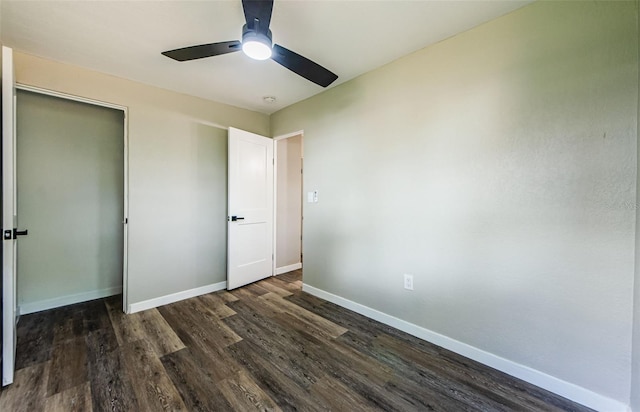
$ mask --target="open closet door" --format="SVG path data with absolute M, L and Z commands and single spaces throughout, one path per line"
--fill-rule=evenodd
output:
M 17 313 L 16 290 L 17 284 L 16 277 L 17 269 L 16 265 L 17 247 L 16 236 L 22 233 L 17 231 L 16 200 L 15 137 L 15 109 L 16 99 L 12 49 L 2 46 L 2 193 L 3 213 L 2 217 L 3 233 L 3 326 L 2 349 L 2 386 L 13 384 L 15 363 Z
M 228 238 L 227 289 L 233 289 L 260 280 L 273 274 L 273 223 L 274 219 L 273 140 L 269 138 L 230 127 L 228 138 Z

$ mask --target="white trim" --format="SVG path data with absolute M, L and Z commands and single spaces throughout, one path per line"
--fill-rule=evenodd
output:
M 292 271 L 303 268 L 302 267 L 302 263 L 301 262 L 281 267 L 275 269 L 275 275 L 278 275 Z
M 122 287 L 119 286 L 109 288 L 80 293 L 33 302 L 19 305 L 19 311 L 20 315 L 29 314 L 55 308 L 107 297 L 122 293 Z
M 135 303 L 130 304 L 128 307 L 127 313 L 134 313 L 172 303 L 194 297 L 226 289 L 227 285 L 226 281 L 216 283 L 183 291 Z
M 275 141 L 284 139 L 297 136 L 300 135 L 300 136 L 304 136 L 304 131 L 302 130 L 300 130 L 298 131 L 282 135 L 277 136 L 272 139 L 275 140 Z
M 83 97 L 66 93 L 24 84 L 16 83 L 16 89 L 41 94 L 47 95 L 60 98 L 89 104 L 104 107 L 120 110 L 126 111 L 127 108 L 128 107 L 116 104 Z
M 129 146 L 128 123 L 128 109 L 126 107 L 122 109 L 124 113 L 123 125 L 124 129 L 124 148 L 123 165 L 124 169 L 123 178 L 123 224 L 123 260 L 122 264 L 123 274 L 122 278 L 123 300 L 122 310 L 127 314 L 128 303 L 129 305 L 128 283 L 129 279 L 128 274 L 128 238 L 129 216 Z
M 278 178 L 278 143 L 277 139 L 273 139 L 273 197 L 272 201 L 273 203 L 272 218 L 273 224 L 272 239 L 272 276 L 276 275 L 277 267 L 276 269 L 277 255 L 277 251 L 278 247 L 277 242 L 277 225 L 278 221 L 277 217 L 278 195 L 278 184 L 277 186 Z
M 556 378 L 545 373 L 509 360 L 411 323 L 371 308 L 303 283 L 302 290 L 308 293 L 400 330 L 498 370 L 596 410 L 611 412 L 626 412 L 631 411 L 629 406 L 621 402 L 596 393 L 587 389 L 563 380 Z

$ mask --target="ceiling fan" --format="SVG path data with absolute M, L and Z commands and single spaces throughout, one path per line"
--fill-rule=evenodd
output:
M 273 6 L 273 0 L 242 0 L 243 8 L 246 22 L 242 30 L 242 41 L 237 40 L 198 45 L 162 52 L 163 55 L 178 61 L 186 61 L 215 56 L 235 52 L 242 50 L 249 57 L 259 60 L 265 60 L 269 58 L 297 74 L 323 87 L 328 86 L 339 77 L 320 65 L 300 55 L 277 44 L 272 44 L 272 33 L 269 28 Z

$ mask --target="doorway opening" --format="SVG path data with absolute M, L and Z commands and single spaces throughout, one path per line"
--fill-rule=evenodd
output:
M 41 89 L 17 85 L 16 126 L 17 220 L 20 227 L 28 230 L 28 236 L 21 237 L 17 255 L 17 301 L 20 315 L 123 293 L 123 312 L 127 306 L 127 169 L 126 108 Z
M 274 138 L 275 188 L 275 202 L 274 261 L 273 274 L 277 275 L 290 274 L 300 279 L 302 275 L 303 259 L 303 175 L 304 171 L 303 164 L 304 153 L 303 148 L 303 132 L 301 131 Z

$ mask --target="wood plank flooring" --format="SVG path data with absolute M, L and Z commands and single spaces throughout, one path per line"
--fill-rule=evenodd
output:
M 123 315 L 119 296 L 22 316 L 18 329 L 17 369 L 15 383 L 0 392 L 0 411 L 376 411 L 585 411 L 589 409 L 424 341 L 302 292 L 301 271 L 294 271 L 229 292 L 221 291 L 130 315 Z

